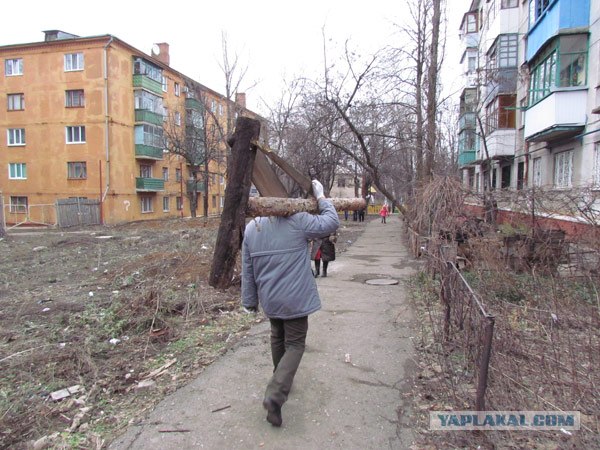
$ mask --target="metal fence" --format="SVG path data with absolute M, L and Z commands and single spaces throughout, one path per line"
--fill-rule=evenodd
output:
M 63 228 L 86 225 L 97 225 L 101 224 L 100 201 L 96 200 L 72 198 L 74 199 L 57 199 L 56 204 L 57 223 L 59 227 Z

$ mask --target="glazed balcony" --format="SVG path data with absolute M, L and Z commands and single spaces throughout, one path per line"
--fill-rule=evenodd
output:
M 185 99 L 185 105 L 186 109 L 190 109 L 198 111 L 202 111 L 202 103 L 198 100 L 194 98 L 190 97 L 189 97 Z

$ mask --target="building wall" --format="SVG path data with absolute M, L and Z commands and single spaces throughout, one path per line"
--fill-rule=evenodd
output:
M 162 160 L 136 159 L 134 128 L 136 124 L 133 81 L 133 56 L 139 56 L 161 67 L 168 81 L 167 91 L 162 95 L 169 112 L 181 111 L 181 130 L 185 129 L 185 89 L 187 77 L 110 35 L 96 38 L 82 38 L 0 47 L 1 73 L 0 102 L 0 190 L 7 206 L 11 196 L 26 196 L 30 207 L 29 214 L 12 214 L 6 209 L 8 223 L 30 222 L 57 223 L 52 205 L 58 198 L 83 197 L 103 200 L 102 207 L 105 223 L 115 223 L 144 219 L 156 219 L 190 214 L 186 191 L 187 167 L 182 158 L 164 152 Z M 212 182 L 209 186 L 209 215 L 220 214 L 225 187 L 226 147 L 221 142 L 222 159 L 209 165 Z M 152 165 L 152 178 L 163 179 L 163 168 L 168 169 L 168 180 L 164 182 L 164 190 L 152 193 L 141 193 L 136 190 L 136 178 L 140 176 L 140 164 Z M 228 100 L 196 83 L 216 105 L 216 119 L 223 125 L 226 121 L 225 113 Z M 84 70 L 70 72 L 64 71 L 64 54 L 78 52 L 84 53 Z M 65 108 L 65 90 L 84 89 L 85 107 Z M 26 128 L 26 142 L 25 146 L 7 146 L 7 128 Z M 85 126 L 85 143 L 66 144 L 66 126 Z M 83 179 L 67 179 L 67 162 L 86 162 L 87 177 Z M 25 109 L 21 111 L 7 111 L 7 94 L 25 93 Z M 4 60 L 22 57 L 23 75 L 5 76 Z M 9 163 L 26 163 L 28 177 L 23 180 L 8 179 Z M 142 200 L 145 195 L 152 199 L 152 212 L 142 212 Z M 176 207 L 176 197 L 183 197 L 184 210 L 178 211 Z M 204 215 L 203 202 L 200 193 L 197 214 Z M 169 197 L 169 211 L 163 211 L 163 197 Z M 176 180 L 176 171 L 182 169 L 183 183 Z M 175 95 L 174 84 L 179 83 L 180 95 Z

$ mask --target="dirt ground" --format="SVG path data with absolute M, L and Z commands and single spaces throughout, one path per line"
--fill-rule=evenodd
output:
M 239 282 L 226 291 L 213 290 L 207 283 L 218 226 L 217 219 L 198 218 L 139 222 L 119 226 L 61 230 L 13 230 L 0 243 L 0 419 L 0 448 L 55 448 L 102 448 L 104 443 L 165 396 L 187 382 L 228 349 L 256 318 L 239 311 Z M 336 252 L 343 253 L 363 230 L 361 223 L 342 220 Z

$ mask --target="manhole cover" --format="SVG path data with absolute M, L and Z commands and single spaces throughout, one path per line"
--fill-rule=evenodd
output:
M 387 285 L 396 285 L 398 284 L 398 280 L 392 279 L 370 279 L 365 281 L 365 283 L 371 285 L 380 285 L 378 286 Z

